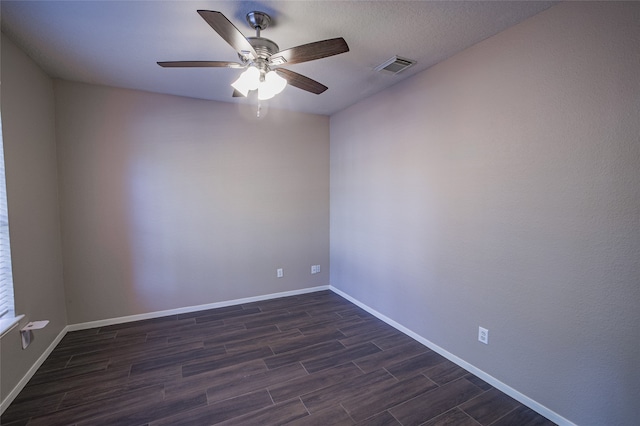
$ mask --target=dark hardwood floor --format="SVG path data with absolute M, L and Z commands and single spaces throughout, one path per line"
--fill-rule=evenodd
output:
M 464 426 L 549 425 L 553 423 L 454 364 L 330 291 L 314 293 L 68 333 L 2 416 L 1 425 L 120 425 L 283 425 L 459 425 Z

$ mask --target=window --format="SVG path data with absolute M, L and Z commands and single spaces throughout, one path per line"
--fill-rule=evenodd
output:
M 0 319 L 9 318 L 14 317 L 13 280 L 12 275 L 9 233 L 7 204 L 6 195 L 5 167 L 4 162 L 4 149 L 2 141 L 2 123 L 0 117 Z

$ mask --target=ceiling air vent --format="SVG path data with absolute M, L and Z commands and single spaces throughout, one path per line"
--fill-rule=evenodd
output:
M 410 67 L 416 63 L 415 61 L 397 56 L 394 56 L 380 65 L 374 68 L 377 71 L 381 71 L 393 74 L 396 74 Z

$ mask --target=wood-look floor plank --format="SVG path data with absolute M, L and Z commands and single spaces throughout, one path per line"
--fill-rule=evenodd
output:
M 150 422 L 173 415 L 179 415 L 196 408 L 206 406 L 206 395 L 201 394 L 171 399 L 165 399 L 161 401 L 150 401 L 146 400 L 135 406 L 128 407 L 127 409 L 111 410 L 108 413 L 96 418 L 77 423 L 76 426 L 138 426 L 147 424 Z
M 311 414 L 312 413 L 319 411 L 341 403 L 343 401 L 355 395 L 360 395 L 367 392 L 374 386 L 382 386 L 386 384 L 398 383 L 398 381 L 386 371 L 377 370 L 368 374 L 356 377 L 351 380 L 333 385 L 301 396 L 301 399 Z
M 293 312 L 297 310 L 303 310 L 308 313 L 311 317 L 315 318 L 330 317 L 335 319 L 346 318 L 343 314 L 353 308 L 353 305 L 337 304 L 332 301 L 321 301 L 316 303 L 298 306 L 290 308 L 288 309 Z M 346 315 L 350 317 L 354 315 Z
M 22 401 L 42 398 L 46 396 L 59 394 L 63 395 L 68 392 L 79 389 L 86 389 L 91 387 L 98 383 L 114 381 L 124 379 L 122 383 L 126 383 L 129 373 L 129 366 L 122 368 L 109 368 L 78 376 L 74 376 L 63 379 L 57 379 L 49 382 L 35 383 L 29 383 L 18 396 L 15 401 L 17 403 Z
M 64 396 L 64 393 L 56 393 L 56 394 L 34 398 L 25 399 L 24 397 L 18 396 L 2 415 L 2 420 L 0 421 L 0 425 L 10 424 L 10 423 L 36 416 L 46 415 L 57 410 L 57 408 Z
M 465 376 L 465 380 L 466 380 L 477 386 L 482 389 L 482 390 L 487 391 L 493 388 L 492 386 L 476 376 L 470 374 L 470 375 Z
M 163 358 L 184 352 L 196 350 L 200 349 L 204 349 L 204 343 L 201 341 L 190 342 L 182 345 L 168 345 L 166 341 L 155 341 L 152 343 L 144 342 L 134 347 L 120 348 L 121 347 L 110 348 L 100 351 L 74 355 L 69 362 L 68 366 L 82 365 L 97 361 L 108 357 L 110 366 L 149 361 L 152 359 Z
M 384 411 L 362 421 L 357 423 L 358 426 L 402 426 L 388 411 Z
M 479 424 L 470 417 L 467 414 L 456 408 L 454 408 L 442 414 L 423 424 L 422 426 L 479 426 Z
M 42 364 L 38 370 L 38 373 L 42 373 L 61 369 L 66 367 L 71 359 L 72 355 L 67 355 L 60 357 L 50 357 Z
M 106 370 L 109 364 L 109 358 L 103 359 L 105 358 L 77 366 L 45 372 L 37 372 L 31 379 L 29 383 L 33 386 L 39 384 L 71 379 L 77 376 L 83 376 L 92 373 Z
M 131 374 L 132 376 L 153 370 L 156 370 L 173 365 L 181 365 L 186 362 L 192 362 L 203 359 L 218 358 L 226 354 L 224 347 L 214 347 L 212 348 L 206 348 L 188 349 L 165 356 L 163 356 L 133 363 L 131 367 Z
M 354 396 L 342 402 L 342 405 L 354 420 L 358 421 L 362 421 L 372 416 L 429 391 L 438 387 L 435 383 L 423 376 L 418 376 L 395 383 L 378 384 L 369 388 L 367 392 L 361 395 Z M 407 424 L 401 419 L 399 419 L 402 424 Z M 390 412 L 397 418 L 394 411 Z
M 99 381 L 94 381 L 91 387 L 85 386 L 70 390 L 64 393 L 64 397 L 58 406 L 58 409 L 63 409 L 85 404 L 99 402 L 97 401 L 106 400 L 118 396 L 125 392 L 135 391 L 137 389 L 151 387 L 155 385 L 162 385 L 165 380 L 160 380 L 155 376 L 147 377 L 147 380 L 131 381 L 127 375 L 114 379 Z
M 309 303 L 302 303 L 295 305 L 290 304 L 285 307 L 290 312 L 302 311 L 306 312 L 310 314 L 318 314 L 323 315 L 327 313 L 332 313 L 346 309 L 351 305 L 347 304 L 338 303 L 334 300 L 329 299 L 325 299 L 309 300 Z
M 371 315 L 365 311 L 361 309 L 352 309 L 348 310 L 345 310 L 336 312 L 336 314 L 340 316 L 342 318 L 367 318 Z
M 469 372 L 459 366 L 448 360 L 443 361 L 445 362 L 440 363 L 433 367 L 423 371 L 423 374 L 438 384 L 442 385 L 465 376 L 469 375 Z
M 240 425 L 244 426 L 249 425 L 283 425 L 298 419 L 309 416 L 309 414 L 299 399 L 294 399 L 249 413 L 242 416 L 232 418 L 218 424 L 219 426 Z
M 129 379 L 128 383 L 134 384 L 135 383 L 165 383 L 176 380 L 182 377 L 182 365 L 178 364 L 173 364 L 157 369 L 153 369 L 134 375 L 129 374 Z
M 338 340 L 344 336 L 341 331 L 336 330 L 330 332 L 308 336 L 302 336 L 288 340 L 288 341 L 280 343 L 275 343 L 269 344 L 275 355 L 303 348 L 322 342 Z
M 265 362 L 270 369 L 279 367 L 288 364 L 296 362 L 302 362 L 306 360 L 316 358 L 326 354 L 330 354 L 345 349 L 341 343 L 337 341 L 329 341 L 315 344 L 280 354 L 265 358 Z
M 27 426 L 27 424 L 29 419 L 22 419 L 20 420 L 19 420 L 11 422 L 7 422 L 1 423 L 3 426 Z
M 341 406 L 337 405 L 329 408 L 298 419 L 288 423 L 287 426 L 346 426 L 353 425 L 356 423 Z
M 139 389 L 132 392 L 127 392 L 106 400 L 101 400 L 101 404 L 86 404 L 60 410 L 53 413 L 32 418 L 29 422 L 29 426 L 65 426 L 71 424 L 75 424 L 87 421 L 96 424 L 95 419 L 109 414 L 115 410 L 120 411 L 126 411 L 144 404 L 163 402 L 163 385 L 157 385 L 147 388 Z
M 361 323 L 364 320 L 360 319 L 355 320 L 350 318 L 348 319 L 341 319 L 336 317 L 332 319 L 327 319 L 317 322 L 299 327 L 300 332 L 305 335 L 310 335 L 335 331 L 340 329 L 340 328 Z
M 182 373 L 183 377 L 187 377 L 231 366 L 238 363 L 242 363 L 253 360 L 260 359 L 265 359 L 271 355 L 273 355 L 273 353 L 269 347 L 260 347 L 258 348 L 225 356 L 216 356 L 211 359 L 207 359 L 196 361 L 186 360 L 182 366 Z
M 186 395 L 190 393 L 195 393 L 206 392 L 206 390 L 216 384 L 223 386 L 241 379 L 267 370 L 266 364 L 260 359 L 256 359 L 243 363 L 234 364 L 225 368 L 218 369 L 187 377 L 180 377 L 174 380 L 169 380 L 165 381 L 165 397 L 176 397 L 180 395 Z
M 246 329 L 241 325 L 234 325 L 230 326 L 226 325 L 216 325 L 212 327 L 208 327 L 208 323 L 203 324 L 198 324 L 183 331 L 179 331 L 178 333 L 172 333 L 165 336 L 156 336 L 151 333 L 148 334 L 147 341 L 164 337 L 166 340 L 168 345 L 185 344 L 194 341 L 201 341 L 207 345 L 220 346 L 211 342 L 217 336 L 226 333 L 235 333 Z
M 210 336 L 204 340 L 205 346 L 213 345 L 214 346 L 225 345 L 236 342 L 259 338 L 276 334 L 280 333 L 277 327 L 273 325 L 268 325 L 264 327 L 247 330 L 242 324 L 242 328 L 217 333 L 213 336 Z
M 309 315 L 290 319 L 285 322 L 279 322 L 276 324 L 281 331 L 284 331 L 296 329 L 298 330 L 302 328 L 311 326 L 316 325 L 323 322 L 333 321 L 339 318 L 333 313 L 329 312 L 322 313 L 318 313 L 313 315 L 305 311 Z
M 364 331 L 361 333 L 353 334 L 347 337 L 340 339 L 341 343 L 346 347 L 359 345 L 365 343 L 371 342 L 372 343 L 377 339 L 392 336 L 398 333 L 398 331 L 387 327 L 380 328 L 376 328 L 372 330 L 368 331 Z M 354 324 L 352 320 L 348 321 L 353 325 Z
M 426 370 L 446 361 L 446 358 L 445 358 L 433 351 L 428 351 L 401 361 L 386 367 L 386 370 L 399 379 L 401 379 L 417 375 Z
M 305 312 L 298 312 L 292 313 L 287 311 L 277 315 L 262 315 L 258 318 L 252 321 L 248 321 L 244 323 L 245 327 L 249 329 L 260 327 L 271 324 L 275 325 L 282 324 L 286 324 L 289 322 L 296 321 L 302 319 L 310 319 L 310 316 Z
M 491 426 L 510 426 L 514 425 L 523 426 L 553 426 L 555 424 L 526 406 L 521 405 L 509 413 L 492 424 Z
M 481 389 L 465 380 L 458 380 L 436 388 L 428 392 L 423 393 L 414 398 L 407 401 L 390 409 L 390 413 L 404 425 L 418 425 L 430 420 L 439 415 L 467 401 L 483 392 Z
M 304 336 L 297 330 L 289 330 L 291 331 L 273 333 L 245 340 L 241 340 L 228 343 L 225 344 L 225 348 L 227 349 L 227 353 L 231 354 L 245 351 L 259 347 L 269 346 L 271 348 L 275 345 L 285 344 L 286 343 Z
M 342 349 L 335 351 L 335 352 L 317 356 L 309 360 L 302 361 L 304 367 L 311 373 L 319 371 L 333 366 L 355 361 L 364 357 L 380 352 L 380 349 L 374 344 L 369 342 L 361 345 Z
M 352 363 L 347 363 L 317 373 L 304 375 L 302 377 L 281 382 L 271 386 L 268 389 L 272 398 L 276 403 L 285 401 L 317 390 L 348 381 L 355 377 L 363 375 L 362 371 Z
M 286 382 L 290 380 L 309 375 L 299 363 L 295 363 L 286 365 L 276 369 L 272 369 L 258 372 L 249 376 L 246 376 L 232 382 L 211 384 L 207 389 L 207 395 L 210 402 L 222 400 L 238 396 L 252 391 L 258 389 L 265 389 L 270 386 Z
M 246 309 L 254 312 L 249 315 L 237 316 L 226 318 L 224 320 L 226 324 L 244 324 L 246 328 L 251 328 L 260 327 L 268 325 L 275 325 L 277 318 L 285 318 L 291 314 L 285 309 L 272 310 L 268 311 L 264 311 L 258 308 Z M 248 323 L 252 323 L 251 327 L 246 327 Z
M 394 364 L 412 357 L 429 351 L 426 347 L 414 341 L 395 347 L 391 347 L 385 350 L 360 358 L 355 361 L 356 365 L 365 372 L 369 372 L 378 369 L 385 368 Z
M 98 343 L 107 340 L 114 341 L 118 332 L 114 331 L 109 333 L 98 333 L 99 329 L 95 328 L 95 329 L 68 332 L 63 338 L 56 348 L 56 353 L 50 355 L 53 357 L 62 353 L 62 350 L 70 347 L 79 347 L 84 349 L 91 343 Z M 91 331 L 91 334 L 84 333 L 84 331 Z
M 372 332 L 377 331 L 383 331 L 387 330 L 392 332 L 397 333 L 397 330 L 385 323 L 375 318 L 371 317 L 339 328 L 347 337 L 354 336 L 359 334 Z
M 115 350 L 119 349 L 126 350 L 131 347 L 136 347 L 139 345 L 143 345 L 146 341 L 146 335 L 129 335 L 119 339 L 115 337 L 110 339 L 105 339 L 97 341 L 81 346 L 73 345 L 69 345 L 59 350 L 55 351 L 55 357 L 74 356 L 93 354 L 99 355 L 108 350 Z
M 479 423 L 485 426 L 489 425 L 514 409 L 518 407 L 519 403 L 512 398 L 494 388 L 459 406 L 459 408 Z
M 237 397 L 224 400 L 198 407 L 194 409 L 168 416 L 158 420 L 152 421 L 149 426 L 182 426 L 211 425 L 220 423 L 226 420 L 241 416 L 261 409 L 273 405 L 271 399 L 265 390 L 261 390 L 242 395 Z

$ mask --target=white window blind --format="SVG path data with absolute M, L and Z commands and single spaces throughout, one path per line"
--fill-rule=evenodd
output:
M 8 218 L 6 195 L 5 166 L 4 159 L 4 150 L 2 140 L 2 123 L 0 117 L 0 318 L 9 317 L 14 316 L 13 281 L 12 276 Z

